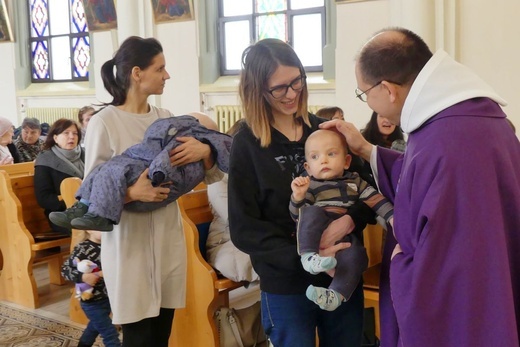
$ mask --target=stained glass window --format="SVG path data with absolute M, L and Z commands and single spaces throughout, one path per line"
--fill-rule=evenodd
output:
M 237 74 L 241 67 L 241 55 L 245 48 L 252 43 L 265 38 L 277 38 L 285 41 L 292 45 L 305 67 L 307 71 L 322 71 L 323 67 L 322 50 L 325 44 L 325 7 L 324 0 L 219 0 L 219 20 L 220 32 L 219 49 L 221 57 L 221 75 Z
M 82 0 L 28 0 L 29 6 L 30 30 L 30 53 L 32 69 L 31 77 L 33 82 L 53 82 L 76 81 L 87 81 L 89 76 L 88 69 L 90 61 L 90 45 L 88 28 Z

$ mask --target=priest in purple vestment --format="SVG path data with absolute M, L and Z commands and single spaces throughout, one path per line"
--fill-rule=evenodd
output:
M 402 128 L 408 135 L 408 145 L 404 154 L 369 144 L 351 123 L 332 121 L 321 125 L 326 128 L 336 127 L 346 138 L 353 153 L 369 160 L 382 193 L 394 203 L 394 233 L 389 232 L 384 251 L 380 295 L 382 347 L 450 347 L 454 346 L 481 347 L 519 347 L 520 312 L 520 145 L 501 108 L 505 103 L 494 90 L 466 67 L 456 62 L 443 51 L 433 54 L 421 38 L 406 29 L 393 28 L 380 31 L 364 45 L 356 61 L 357 97 L 369 105 L 376 112 Z

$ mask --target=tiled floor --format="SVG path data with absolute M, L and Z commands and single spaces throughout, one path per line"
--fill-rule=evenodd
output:
M 84 326 L 70 321 L 68 312 L 72 283 L 61 286 L 49 284 L 48 272 L 45 264 L 36 265 L 33 272 L 38 286 L 40 305 L 35 311 L 12 303 L 0 302 L 0 346 L 76 346 L 78 340 L 82 333 Z M 102 346 L 100 338 L 94 346 Z

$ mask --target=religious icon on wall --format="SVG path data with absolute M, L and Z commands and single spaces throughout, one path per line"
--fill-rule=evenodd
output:
M 87 20 L 89 32 L 98 31 L 108 30 L 112 29 L 117 28 L 117 17 L 115 5 L 113 0 L 83 0 L 84 9 Z
M 14 39 L 11 29 L 9 18 L 6 5 L 4 0 L 0 0 L 0 42 L 6 42 L 13 41 Z
M 158 23 L 174 21 L 181 21 L 192 20 L 194 19 L 193 10 L 193 0 L 152 0 L 152 5 L 154 16 L 155 23 Z

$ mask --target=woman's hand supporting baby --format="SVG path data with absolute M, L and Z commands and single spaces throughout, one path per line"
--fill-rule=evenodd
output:
M 203 143 L 192 137 L 177 137 L 176 140 L 183 143 L 175 148 L 170 152 L 170 159 L 172 166 L 180 166 L 199 161 L 203 159 L 204 166 L 206 170 L 211 169 L 215 162 L 209 145 Z
M 150 179 L 148 178 L 149 168 L 146 168 L 141 174 L 136 182 L 132 186 L 128 187 L 125 202 L 126 203 L 134 201 L 149 202 L 160 202 L 167 198 L 170 191 L 170 189 L 161 186 L 153 187 Z

